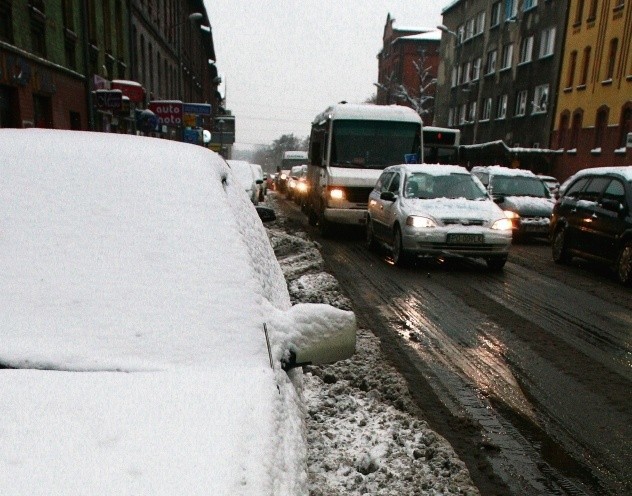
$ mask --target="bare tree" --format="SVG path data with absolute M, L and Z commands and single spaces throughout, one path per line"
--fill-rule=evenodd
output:
M 404 102 L 419 114 L 422 118 L 434 115 L 434 98 L 432 89 L 436 85 L 437 79 L 431 74 L 432 68 L 426 62 L 425 50 L 421 49 L 419 52 L 419 58 L 413 64 L 416 73 L 419 79 L 419 84 L 418 88 L 408 88 L 397 80 L 393 72 L 388 76 L 385 84 L 375 83 L 375 86 L 387 93 L 387 103 L 390 103 L 391 98 Z

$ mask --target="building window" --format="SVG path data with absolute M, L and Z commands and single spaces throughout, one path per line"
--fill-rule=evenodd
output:
M 112 26 L 111 17 L 110 0 L 102 0 L 103 29 L 105 46 L 105 51 L 112 53 Z
M 479 79 L 481 70 L 482 59 L 479 57 L 474 60 L 474 61 L 472 65 L 472 81 L 475 81 Z
M 73 130 L 81 130 L 81 118 L 79 113 L 78 112 L 70 111 L 69 113 L 70 129 Z
M 542 33 L 540 41 L 540 45 L 539 58 L 543 58 L 552 55 L 554 51 L 556 28 L 552 26 L 551 28 L 545 29 Z
M 498 1 L 492 4 L 490 22 L 490 27 L 493 27 L 499 25 L 500 21 L 501 11 L 501 3 L 502 2 Z
M 583 16 L 584 4 L 584 0 L 578 0 L 576 8 L 575 15 L 574 25 L 577 26 L 581 24 Z
M 471 74 L 471 62 L 467 62 L 464 66 L 463 73 L 463 84 L 468 83 L 470 82 Z
M 453 88 L 457 85 L 458 77 L 458 71 L 457 67 L 453 66 L 452 68 L 451 77 L 451 87 Z
M 527 11 L 537 7 L 537 0 L 524 0 L 523 5 L 523 11 Z
M 570 141 L 570 149 L 577 149 L 578 144 L 579 140 L 579 136 L 582 125 L 582 111 L 576 111 L 573 115 L 572 121 Z
M 608 121 L 608 107 L 601 107 L 597 112 L 595 126 L 595 136 L 594 149 L 602 148 L 604 139 L 606 132 Z
M 486 69 L 485 73 L 487 74 L 491 74 L 495 73 L 496 69 L 497 51 L 498 50 L 490 50 L 492 51 L 488 52 L 486 64 Z
M 474 33 L 475 25 L 475 19 L 473 18 L 469 19 L 466 23 L 465 32 L 465 40 L 468 40 L 473 37 Z
M 535 87 L 533 106 L 533 114 L 542 113 L 546 113 L 548 108 L 549 90 L 549 84 L 544 84 Z
M 608 63 L 606 75 L 606 80 L 612 80 L 614 74 L 614 70 L 616 61 L 618 46 L 618 38 L 613 38 L 610 43 Z
M 478 102 L 474 101 L 470 103 L 469 113 L 469 117 L 468 119 L 470 123 L 472 123 L 476 120 L 477 112 L 477 103 Z
M 459 25 L 456 32 L 457 34 L 457 44 L 460 44 L 464 42 L 465 29 L 463 25 Z
M 11 0 L 0 0 L 0 40 L 13 44 L 13 31 L 12 8 L 12 4 Z
M 516 102 L 515 112 L 514 116 L 518 117 L 526 115 L 527 100 L 528 92 L 527 90 L 523 90 L 517 93 Z
M 467 117 L 467 104 L 465 103 L 466 104 L 462 104 L 460 108 L 459 123 L 460 124 L 462 125 L 466 123 Z
M 76 36 L 74 39 L 70 39 L 67 35 L 64 44 L 66 64 L 70 69 L 75 70 L 77 69 L 76 58 Z
M 496 118 L 499 119 L 505 119 L 507 114 L 507 105 L 508 97 L 506 94 L 498 97 L 497 102 L 497 107 Z
M 481 117 L 480 121 L 489 121 L 491 117 L 492 103 L 492 98 L 488 98 L 484 100 L 483 105 Z
M 595 21 L 597 12 L 598 4 L 598 0 L 591 0 L 591 2 L 588 17 L 586 21 L 591 22 Z
M 450 107 L 448 113 L 448 126 L 450 127 L 454 125 L 454 108 Z
M 479 12 L 476 18 L 475 35 L 481 34 L 484 32 L 485 26 L 485 19 L 486 15 L 485 11 Z
M 567 77 L 567 81 L 566 88 L 572 88 L 574 83 L 574 78 L 576 69 L 577 55 L 577 51 L 575 50 L 571 52 L 569 62 Z
M 587 46 L 584 50 L 582 65 L 582 69 L 580 82 L 580 86 L 585 86 L 587 83 L 588 74 L 591 55 L 591 47 Z
M 504 11 L 505 16 L 505 20 L 507 20 L 515 18 L 517 14 L 517 0 L 504 0 L 505 12 Z
M 566 140 L 566 134 L 567 134 L 570 117 L 570 113 L 566 110 L 561 114 L 560 119 L 560 123 L 558 133 L 558 137 L 557 144 L 558 148 L 565 148 Z
M 521 39 L 520 50 L 520 56 L 519 63 L 524 63 L 531 62 L 532 58 L 533 47 L 534 41 L 534 36 L 529 36 Z
M 34 125 L 35 127 L 42 128 L 53 128 L 52 115 L 52 101 L 50 96 L 45 96 L 33 94 Z
M 503 70 L 511 68 L 513 55 L 513 44 L 508 44 L 503 46 L 502 55 L 501 70 Z
M 47 56 L 46 43 L 46 23 L 45 6 L 41 0 L 30 0 L 29 4 L 30 20 L 31 47 L 34 54 L 44 58 Z
M 620 130 L 619 147 L 625 147 L 627 142 L 627 135 L 632 132 L 632 103 L 628 103 L 622 108 L 621 115 Z
M 124 30 L 120 28 L 123 24 L 123 11 L 122 7 L 121 0 L 115 0 L 115 16 L 117 29 L 115 30 L 116 42 L 116 54 L 119 59 L 123 58 L 125 53 L 124 40 L 123 38 Z

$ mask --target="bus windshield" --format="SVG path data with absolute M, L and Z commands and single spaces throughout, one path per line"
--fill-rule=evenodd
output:
M 428 145 L 424 141 L 424 162 L 430 164 L 458 164 L 459 157 L 458 156 L 458 150 L 455 146 L 448 147 L 444 147 Z
M 407 155 L 419 154 L 421 125 L 413 122 L 354 120 L 336 120 L 333 124 L 333 131 L 331 153 L 331 165 L 339 167 L 381 168 L 407 162 Z
M 284 170 L 290 170 L 293 168 L 291 167 L 302 165 L 307 163 L 307 158 L 285 158 L 287 159 L 282 159 L 282 164 L 281 169 Z

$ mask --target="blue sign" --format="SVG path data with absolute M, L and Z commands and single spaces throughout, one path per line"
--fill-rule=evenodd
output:
M 414 164 L 419 163 L 419 155 L 417 154 L 405 154 L 404 156 L 406 165 L 407 164 Z
M 211 104 L 187 103 L 183 103 L 182 108 L 183 113 L 187 114 L 206 115 L 211 115 Z
M 196 129 L 185 129 L 183 132 L 183 141 L 187 143 L 198 144 L 200 141 L 200 135 L 201 131 Z

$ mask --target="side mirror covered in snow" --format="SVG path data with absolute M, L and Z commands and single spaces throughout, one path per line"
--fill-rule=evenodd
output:
M 281 337 L 280 361 L 284 370 L 306 365 L 314 365 L 331 363 L 351 357 L 355 352 L 357 326 L 354 312 L 341 310 L 326 304 L 316 304 L 306 303 L 295 305 L 285 312 L 281 318 L 270 323 L 274 329 L 277 336 Z

